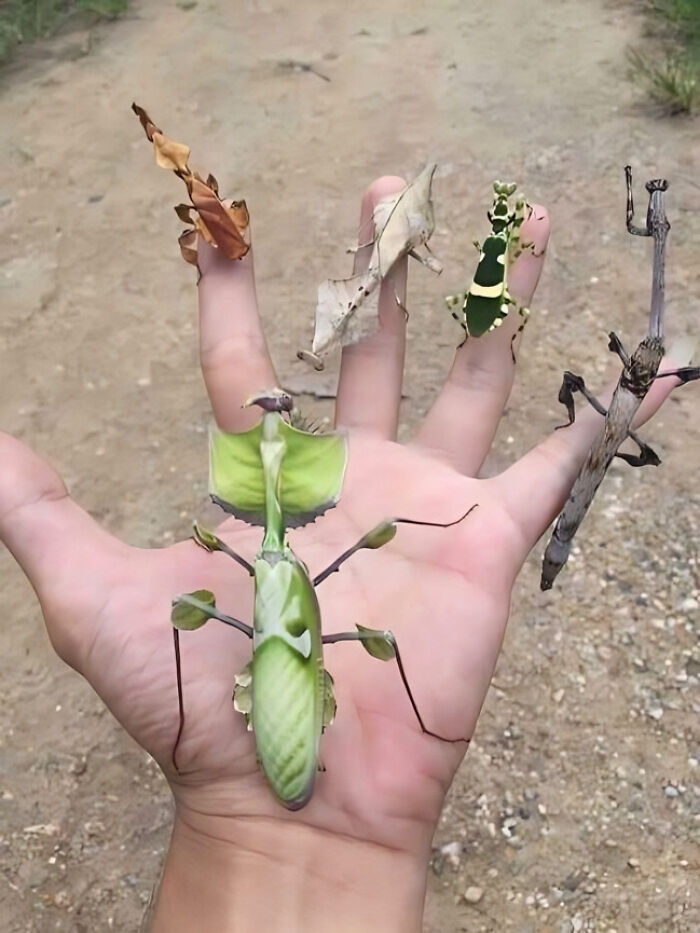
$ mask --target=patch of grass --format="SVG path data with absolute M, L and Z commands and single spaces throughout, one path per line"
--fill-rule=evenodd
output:
M 684 46 L 692 58 L 700 58 L 700 3 L 696 0 L 650 0 L 649 5 L 650 10 L 665 26 L 679 44 Z
M 117 17 L 125 11 L 128 5 L 128 0 L 4 0 L 0 0 L 0 64 L 6 61 L 18 45 L 51 35 L 59 28 L 70 21 L 71 17 L 77 13 L 92 14 L 96 19 Z
M 652 33 L 659 37 L 664 48 L 663 57 L 653 58 L 640 50 L 632 48 L 628 52 L 631 77 L 645 85 L 653 98 L 670 114 L 691 114 L 700 107 L 700 0 L 647 0 L 646 5 L 652 27 Z
M 700 101 L 700 68 L 686 55 L 668 53 L 665 59 L 657 62 L 646 58 L 638 49 L 628 49 L 628 56 L 632 77 L 641 79 L 654 99 L 671 115 L 692 113 Z

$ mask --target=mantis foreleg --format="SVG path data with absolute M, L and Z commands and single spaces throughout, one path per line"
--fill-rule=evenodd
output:
M 327 635 L 322 638 L 323 644 L 332 644 L 343 641 L 361 641 L 370 655 L 381 660 L 396 660 L 402 681 L 416 717 L 420 725 L 422 732 L 443 741 L 454 743 L 462 742 L 469 743 L 470 737 L 448 738 L 440 735 L 430 730 L 426 727 L 416 703 L 407 678 L 396 639 L 391 631 L 385 631 L 369 629 L 358 625 L 356 632 L 346 632 Z
M 312 585 L 316 587 L 333 573 L 338 571 L 344 562 L 360 549 L 377 549 L 392 540 L 396 533 L 396 524 L 410 524 L 430 527 L 449 528 L 463 521 L 477 506 L 474 504 L 461 516 L 452 522 L 442 523 L 423 521 L 401 518 L 396 518 L 383 521 L 369 532 L 361 537 L 358 542 L 344 552 L 323 571 L 312 580 Z
M 567 424 L 557 426 L 557 430 L 568 426 L 575 422 L 575 415 L 574 392 L 579 391 L 595 411 L 604 417 L 607 415 L 607 410 L 587 388 L 583 378 L 569 371 L 565 371 L 558 399 L 566 407 L 569 419 Z M 656 452 L 633 431 L 629 431 L 629 436 L 638 446 L 640 450 L 639 456 L 617 452 L 616 456 L 624 460 L 634 467 L 639 467 L 647 465 L 660 465 L 661 461 Z

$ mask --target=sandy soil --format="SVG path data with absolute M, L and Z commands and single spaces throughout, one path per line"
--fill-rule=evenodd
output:
M 518 381 L 488 468 L 499 470 L 561 420 L 556 399 L 562 369 L 573 368 L 595 384 L 609 364 L 604 333 L 612 326 L 633 344 L 644 330 L 649 278 L 648 247 L 624 233 L 622 165 L 632 160 L 641 179 L 662 173 L 670 179 L 669 336 L 697 329 L 700 229 L 700 155 L 696 124 L 655 119 L 625 77 L 625 49 L 643 30 L 631 4 L 593 0 L 500 0 L 496 3 L 341 2 L 200 2 L 192 10 L 153 0 L 111 26 L 45 43 L 3 77 L 0 89 L 0 426 L 29 442 L 58 465 L 78 500 L 117 534 L 136 544 L 159 546 L 185 534 L 205 500 L 207 403 L 196 363 L 194 276 L 176 254 L 175 181 L 155 168 L 129 105 L 137 98 L 172 135 L 194 145 L 193 163 L 216 172 L 223 190 L 247 198 L 253 217 L 260 298 L 275 358 L 298 388 L 313 385 L 294 351 L 309 338 L 316 282 L 346 269 L 342 248 L 353 240 L 360 190 L 381 172 L 414 173 L 429 156 L 440 160 L 433 248 L 446 264 L 442 280 L 413 272 L 404 423 L 414 425 L 442 383 L 458 334 L 440 299 L 468 276 L 493 177 L 510 176 L 551 209 L 555 237 L 519 362 Z M 570 567 L 551 595 L 538 592 L 540 546 L 519 578 L 509 635 L 471 751 L 455 783 L 435 840 L 425 930 L 535 933 L 688 931 L 700 929 L 698 810 L 698 610 L 698 389 L 681 389 L 647 432 L 666 461 L 658 471 L 613 466 Z M 5 551 L 0 556 L 4 614 L 0 638 L 0 911 L 5 932 L 136 930 L 158 873 L 170 822 L 169 794 L 155 764 L 129 740 L 74 673 L 62 667 L 50 650 L 34 594 Z M 330 81 L 280 64 L 291 59 L 313 63 Z M 303 399 L 314 412 L 330 404 Z

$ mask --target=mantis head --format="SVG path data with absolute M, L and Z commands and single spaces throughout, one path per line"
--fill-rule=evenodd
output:
M 274 388 L 257 394 L 251 397 L 244 403 L 242 407 L 249 407 L 253 405 L 257 405 L 267 412 L 290 412 L 293 407 L 293 400 L 291 396 L 283 390 L 278 388 Z

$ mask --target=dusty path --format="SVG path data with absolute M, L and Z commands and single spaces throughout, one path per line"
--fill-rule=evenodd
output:
M 193 162 L 216 172 L 223 189 L 247 198 L 253 217 L 260 297 L 275 356 L 283 373 L 305 374 L 293 352 L 309 334 L 316 282 L 345 268 L 341 249 L 353 238 L 359 194 L 367 182 L 384 171 L 410 174 L 431 156 L 443 166 L 435 189 L 439 225 L 432 245 L 447 266 L 441 281 L 413 274 L 405 414 L 409 427 L 429 404 L 448 365 L 457 334 L 440 298 L 465 278 L 493 177 L 510 176 L 551 208 L 555 239 L 519 364 L 518 382 L 492 460 L 493 470 L 511 461 L 561 419 L 554 398 L 565 366 L 597 379 L 607 364 L 604 333 L 611 325 L 633 343 L 643 328 L 649 277 L 646 250 L 623 233 L 621 168 L 630 159 L 643 177 L 663 173 L 672 180 L 668 289 L 673 333 L 698 330 L 700 199 L 697 124 L 653 120 L 639 108 L 624 75 L 624 48 L 642 28 L 627 4 L 552 0 L 425 4 L 411 0 L 352 3 L 202 2 L 191 12 L 154 0 L 99 34 L 88 56 L 71 61 L 51 58 L 52 44 L 33 65 L 5 76 L 0 95 L 0 427 L 28 440 L 63 471 L 76 498 L 114 532 L 139 545 L 160 545 L 182 535 L 205 500 L 207 403 L 196 366 L 193 277 L 175 253 L 174 180 L 155 169 L 128 104 L 136 97 L 173 135 L 194 144 Z M 697 823 L 698 747 L 691 733 L 692 697 L 700 667 L 692 625 L 698 622 L 698 389 L 678 392 L 650 431 L 666 462 L 658 472 L 614 467 L 587 526 L 584 549 L 550 596 L 537 591 L 539 550 L 520 577 L 507 644 L 470 754 L 450 796 L 435 845 L 456 844 L 435 860 L 425 927 L 432 932 L 690 931 L 700 926 Z M 117 727 L 80 680 L 53 657 L 29 586 L 4 551 L 0 556 L 4 615 L 0 639 L 0 914 L 5 932 L 135 930 L 167 843 L 169 795 L 156 768 Z M 313 62 L 331 81 L 280 67 L 288 59 Z M 485 892 L 477 905 L 461 898 L 468 885 Z M 622 508 L 623 500 L 645 511 L 634 524 Z

